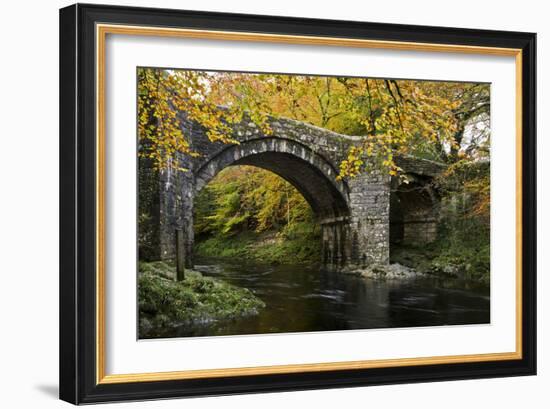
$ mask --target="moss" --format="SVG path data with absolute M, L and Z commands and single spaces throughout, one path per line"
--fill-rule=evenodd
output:
M 174 281 L 175 273 L 175 267 L 163 262 L 140 263 L 138 283 L 139 317 L 140 336 L 146 336 L 149 331 L 162 327 L 230 319 L 257 314 L 257 312 L 266 305 L 249 290 L 245 288 L 240 288 L 210 277 L 205 277 L 199 272 L 191 270 L 185 270 L 185 280 L 178 282 Z

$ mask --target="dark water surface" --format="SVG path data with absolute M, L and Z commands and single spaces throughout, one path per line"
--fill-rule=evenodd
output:
M 237 286 L 248 288 L 267 304 L 256 316 L 239 318 L 235 320 L 172 328 L 156 336 L 169 337 L 227 335 L 360 329 L 490 323 L 490 301 L 488 288 L 480 288 L 468 283 L 452 280 L 421 279 L 404 281 L 400 280 L 376 281 L 343 274 L 323 272 L 316 268 L 293 265 L 268 265 L 211 260 L 199 260 L 194 267 L 205 275 L 221 279 Z

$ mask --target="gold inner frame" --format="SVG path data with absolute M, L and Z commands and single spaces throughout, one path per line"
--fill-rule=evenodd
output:
M 96 24 L 96 31 L 96 177 L 96 231 L 97 235 L 96 248 L 96 383 L 103 384 L 192 379 L 219 377 L 325 371 L 458 363 L 515 360 L 522 359 L 522 53 L 521 49 L 405 42 L 310 36 L 300 36 L 258 33 L 136 26 L 105 24 Z M 309 364 L 283 365 L 142 373 L 118 374 L 105 374 L 105 267 L 104 262 L 105 228 L 105 45 L 107 34 L 185 38 L 193 38 L 217 40 L 278 43 L 400 50 L 495 55 L 515 57 L 516 73 L 516 268 L 516 348 L 513 352 L 407 358 L 315 363 Z

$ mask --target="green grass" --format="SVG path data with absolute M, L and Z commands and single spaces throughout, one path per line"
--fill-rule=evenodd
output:
M 307 263 L 318 262 L 320 258 L 320 239 L 317 234 L 306 226 L 298 226 L 295 230 L 280 233 L 270 232 L 259 233 L 247 232 L 229 236 L 213 236 L 198 242 L 195 246 L 196 255 L 204 257 L 243 259 L 275 264 L 296 263 Z
M 148 263 L 140 262 L 139 267 L 138 289 L 140 336 L 146 336 L 149 331 L 170 326 L 230 319 L 257 314 L 257 312 L 266 305 L 249 290 L 245 288 L 240 288 L 210 277 L 205 277 L 199 272 L 192 270 L 185 270 L 185 280 L 178 282 L 174 280 L 176 268 L 164 262 L 152 262 Z

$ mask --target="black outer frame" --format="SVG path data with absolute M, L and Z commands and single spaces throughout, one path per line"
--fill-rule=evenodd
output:
M 60 10 L 60 357 L 60 399 L 76 404 L 115 401 L 299 390 L 526 375 L 536 375 L 536 148 L 535 144 L 536 122 L 536 34 L 528 33 L 417 26 L 191 11 L 77 4 Z M 213 378 L 206 379 L 108 384 L 96 384 L 96 193 L 95 189 L 96 165 L 95 23 L 105 23 L 299 35 L 497 47 L 522 49 L 523 162 L 523 243 L 523 295 L 523 358 L 519 360 L 398 367 Z

